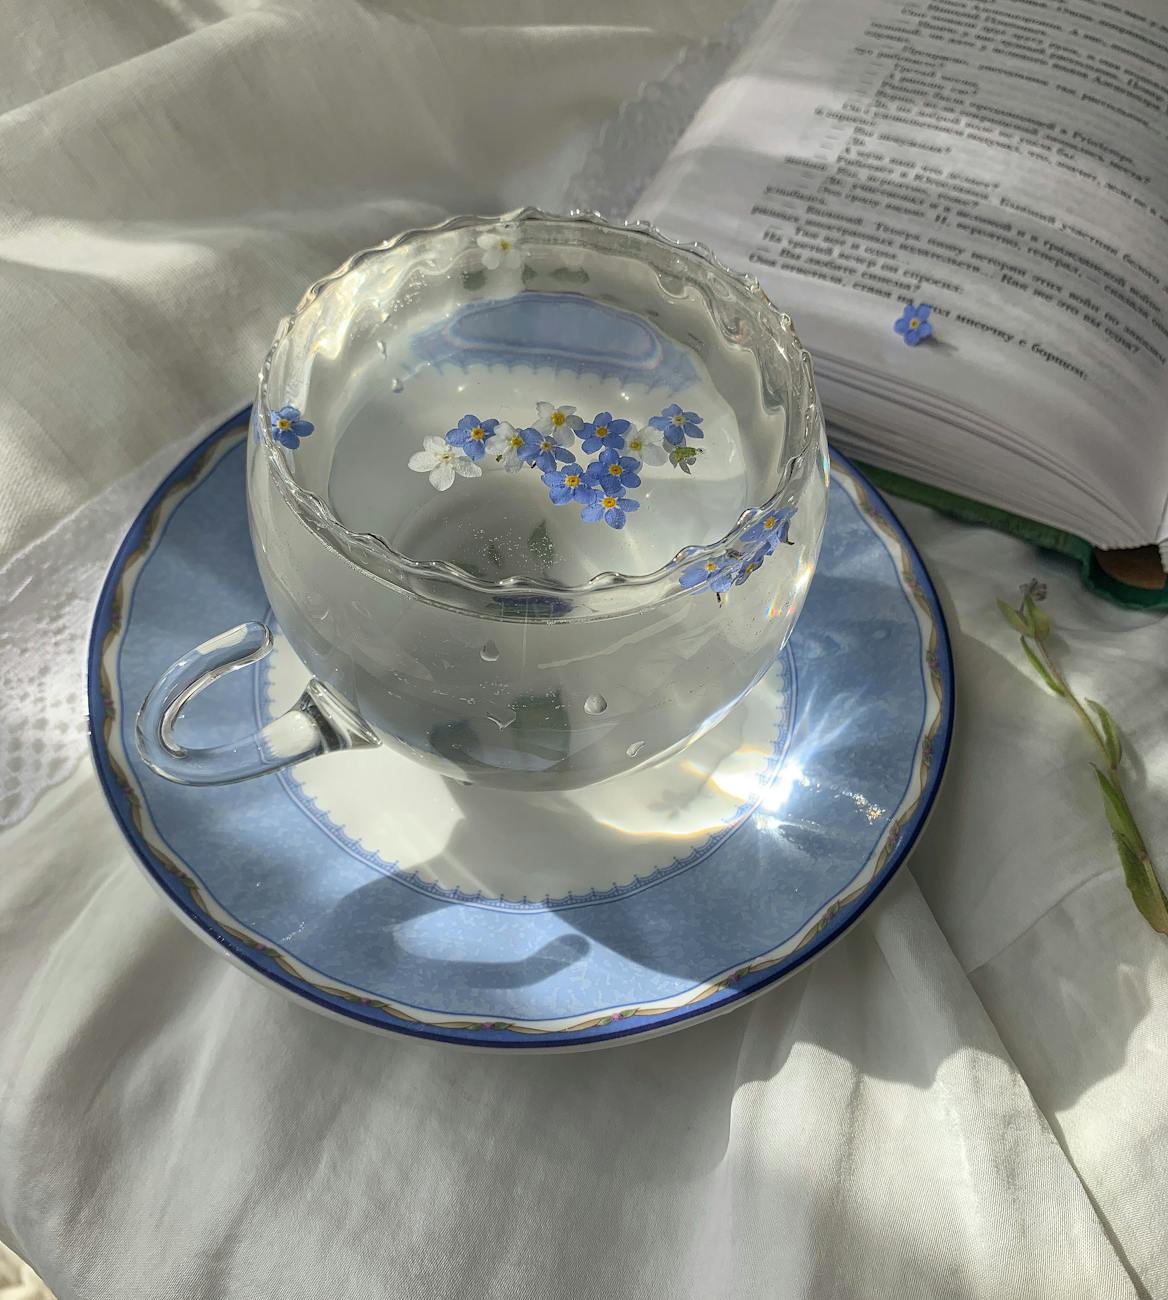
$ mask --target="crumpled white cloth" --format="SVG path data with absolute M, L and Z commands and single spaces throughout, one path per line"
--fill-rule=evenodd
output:
M 946 1298 L 1168 1296 L 1167 947 L 1135 913 L 1121 881 L 1075 720 L 1028 675 L 992 601 L 1034 574 L 1043 577 L 1074 685 L 1110 706 L 1139 760 L 1130 794 L 1153 850 L 1168 865 L 1163 621 L 1109 608 L 1080 589 L 1069 567 L 1014 540 L 899 504 L 941 590 L 953 632 L 959 684 L 957 738 L 947 782 L 912 862 L 853 931 L 804 972 L 744 1009 L 663 1039 L 577 1056 L 485 1055 L 376 1036 L 319 1018 L 225 964 L 169 915 L 132 864 L 74 733 L 50 779 L 42 772 L 0 839 L 0 1232 L 65 1300 L 319 1296 Z M 274 322 L 307 281 L 359 245 L 445 210 L 555 203 L 601 127 L 641 82 L 667 77 L 691 41 L 716 37 L 735 7 L 634 0 L 571 7 L 544 3 L 428 4 L 425 13 L 367 5 L 142 3 L 90 0 L 76 11 L 19 0 L 5 16 L 19 38 L 0 51 L 0 365 L 0 589 L 19 620 L 37 619 L 33 582 L 83 605 L 138 502 L 191 435 L 242 403 Z M 49 698 L 80 686 L 45 626 Z M 11 657 L 5 692 L 38 671 L 30 653 Z M 37 738 L 6 727 L 0 752 Z

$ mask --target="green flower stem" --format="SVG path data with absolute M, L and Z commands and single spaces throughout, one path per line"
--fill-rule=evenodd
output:
M 1117 765 L 1113 765 L 1102 734 L 1069 686 L 1064 676 L 1051 655 L 1044 639 L 1036 641 L 1036 651 L 1062 694 L 1074 711 L 1089 735 L 1093 743 L 1100 751 L 1106 764 L 1113 774 L 1117 774 Z
M 1019 632 L 1023 651 L 1038 675 L 1055 694 L 1065 699 L 1080 720 L 1103 759 L 1103 766 L 1093 764 L 1105 811 L 1123 870 L 1126 884 L 1136 906 L 1149 925 L 1159 933 L 1168 935 L 1168 902 L 1124 792 L 1119 773 L 1123 752 L 1119 733 L 1107 709 L 1095 700 L 1086 701 L 1098 718 L 1097 723 L 1071 689 L 1048 647 L 1052 624 L 1048 615 L 1039 609 L 1032 593 L 1033 582 L 1016 610 L 1000 599 L 997 604 L 1005 620 Z

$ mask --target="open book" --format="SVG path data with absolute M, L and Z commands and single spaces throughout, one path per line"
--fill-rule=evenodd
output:
M 1156 545 L 1168 556 L 1168 6 L 1156 0 L 780 0 L 726 80 L 712 93 L 633 212 L 677 237 L 705 241 L 728 263 L 752 270 L 778 305 L 789 312 L 812 355 L 833 438 L 844 451 L 886 472 L 877 481 L 1071 552 Z M 931 305 L 932 335 L 912 345 L 893 327 L 906 304 Z M 1159 564 L 1142 592 L 1121 592 L 1143 604 L 1168 603 Z

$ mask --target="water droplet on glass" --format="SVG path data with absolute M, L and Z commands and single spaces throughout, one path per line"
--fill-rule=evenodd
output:
M 386 345 L 384 340 L 378 340 L 376 345 L 379 353 L 383 359 L 386 355 Z
M 642 740 L 629 745 L 626 751 L 627 756 L 634 759 L 644 746 L 645 742 Z
M 486 662 L 494 662 L 500 658 L 500 652 L 496 644 L 492 640 L 485 643 L 480 649 L 480 658 Z
M 584 711 L 588 714 L 593 715 L 597 715 L 604 712 L 608 706 L 607 700 L 601 694 L 597 693 L 589 696 L 584 703 Z
M 404 386 L 402 380 L 399 378 L 394 378 L 391 384 L 391 391 L 396 394 L 402 393 Z

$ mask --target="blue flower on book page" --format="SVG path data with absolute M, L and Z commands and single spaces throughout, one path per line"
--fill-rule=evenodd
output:
M 927 304 L 916 305 L 909 303 L 904 308 L 902 314 L 894 323 L 894 330 L 903 337 L 905 343 L 914 347 L 921 341 L 928 338 L 934 331 L 930 321 L 932 307 Z

